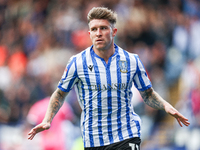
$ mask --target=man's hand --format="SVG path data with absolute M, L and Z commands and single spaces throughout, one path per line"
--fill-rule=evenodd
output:
M 33 139 L 36 134 L 42 131 L 46 130 L 50 128 L 50 124 L 48 123 L 42 123 L 38 125 L 31 129 L 31 131 L 27 134 L 29 135 L 28 139 L 31 140 Z
M 140 93 L 145 103 L 151 107 L 156 109 L 165 110 L 166 112 L 167 113 L 176 118 L 176 119 L 181 127 L 182 127 L 182 122 L 185 126 L 189 126 L 190 124 L 187 118 L 186 118 L 179 112 L 170 104 L 161 97 L 158 93 L 153 90 L 153 88 L 150 88 L 144 91 L 140 91 Z
M 65 96 L 69 93 L 61 91 L 59 88 L 57 88 L 52 95 L 50 99 L 50 101 L 44 118 L 42 123 L 34 127 L 28 134 L 29 135 L 28 139 L 31 140 L 33 139 L 36 134 L 42 131 L 46 130 L 50 128 L 50 125 L 54 117 L 61 107 L 63 105 Z
M 165 111 L 169 114 L 175 118 L 176 118 L 176 119 L 181 127 L 183 126 L 182 123 L 186 126 L 189 126 L 190 124 L 187 118 L 186 118 L 173 107 L 169 105 L 168 105 L 166 106 L 165 107 Z

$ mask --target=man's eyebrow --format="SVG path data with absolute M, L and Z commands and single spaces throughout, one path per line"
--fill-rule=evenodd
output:
M 98 27 L 90 27 L 90 29 L 94 29 Z
M 109 28 L 111 26 L 103 25 L 101 25 L 99 26 L 98 27 L 96 26 L 90 28 L 100 28 L 105 27 Z

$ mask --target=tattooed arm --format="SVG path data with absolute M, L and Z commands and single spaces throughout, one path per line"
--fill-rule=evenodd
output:
M 61 107 L 63 105 L 65 97 L 68 93 L 61 91 L 58 87 L 52 95 L 50 99 L 50 101 L 44 118 L 42 122 L 43 123 L 41 123 L 33 128 L 28 134 L 29 135 L 28 139 L 32 140 L 36 134 L 42 131 L 49 129 L 52 121 L 54 117 Z
M 176 118 L 176 119 L 181 127 L 182 127 L 182 123 L 186 126 L 187 126 L 191 123 L 189 123 L 187 118 L 186 118 L 180 113 L 170 104 L 161 97 L 158 93 L 153 90 L 153 88 L 150 88 L 144 91 L 140 91 L 140 93 L 145 103 L 151 107 L 157 109 L 165 110 L 167 113 Z
M 50 100 L 46 114 L 43 120 L 43 122 L 47 123 L 51 123 L 54 117 L 63 104 L 64 102 L 65 97 L 67 94 L 68 93 L 61 91 L 58 87 L 55 92 L 52 95 L 50 99 Z

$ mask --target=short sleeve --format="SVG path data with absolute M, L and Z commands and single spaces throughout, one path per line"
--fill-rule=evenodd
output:
M 58 84 L 58 88 L 65 92 L 69 92 L 73 87 L 74 85 L 77 81 L 78 80 L 77 75 L 76 61 L 76 57 L 71 57 L 67 64 L 61 79 L 59 83 Z
M 138 90 L 143 91 L 149 89 L 151 86 L 152 88 L 152 85 L 150 79 L 149 79 L 145 69 L 138 55 L 134 55 L 136 60 L 136 72 L 133 78 L 133 81 L 135 86 Z

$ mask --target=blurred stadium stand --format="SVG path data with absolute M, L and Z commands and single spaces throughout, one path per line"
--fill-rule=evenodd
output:
M 0 0 L 0 150 L 41 150 L 40 135 L 32 142 L 27 140 L 27 133 L 29 128 L 27 124 L 27 115 L 32 105 L 38 101 L 46 97 L 51 95 L 62 75 L 66 64 L 71 56 L 88 47 L 91 43 L 87 33 L 88 29 L 86 15 L 91 8 L 95 6 L 105 6 L 114 10 L 118 13 L 118 21 L 117 25 L 118 31 L 115 41 L 118 45 L 128 51 L 139 55 L 145 67 L 152 82 L 154 89 L 164 98 L 172 104 L 183 114 L 188 117 L 191 123 L 190 127 L 186 127 L 180 128 L 173 118 L 167 115 L 162 111 L 155 110 L 144 105 L 139 95 L 134 91 L 133 103 L 135 106 L 135 111 L 141 116 L 143 124 L 142 129 L 142 150 L 200 150 L 200 40 L 200 0 L 101 0 Z M 66 100 L 72 108 L 75 122 L 63 122 L 69 130 L 63 130 L 70 139 L 66 144 L 66 148 L 75 150 L 77 146 L 79 150 L 81 146 L 79 125 L 80 108 L 72 90 L 72 95 L 67 96 Z M 76 135 L 69 131 L 77 131 Z M 80 143 L 79 147 L 76 143 Z

